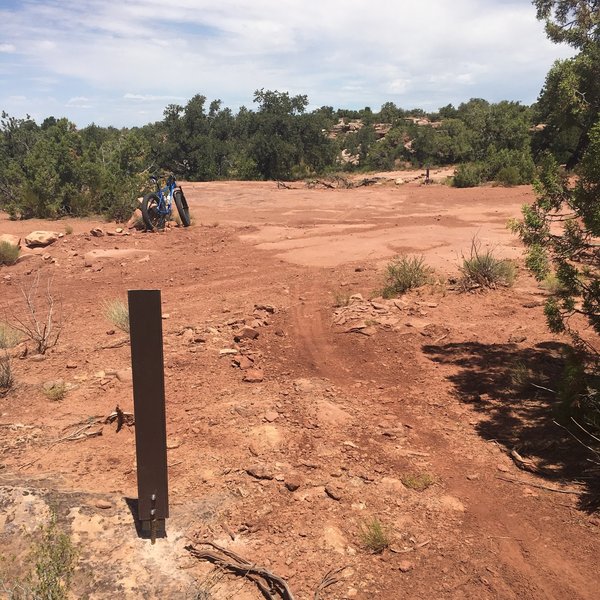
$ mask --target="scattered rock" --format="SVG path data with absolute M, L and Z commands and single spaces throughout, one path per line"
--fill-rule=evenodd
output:
M 251 339 L 251 340 L 255 339 L 259 336 L 259 332 L 253 328 L 248 326 L 244 326 L 235 336 L 235 341 L 238 341 L 242 339 Z
M 249 467 L 246 471 L 249 475 L 257 479 L 264 480 L 273 480 L 274 476 L 273 472 L 264 465 L 256 465 Z
M 59 239 L 59 235 L 57 232 L 45 231 L 34 231 L 29 234 L 25 239 L 25 243 L 28 247 L 32 248 L 39 247 L 45 247 L 55 242 Z
M 511 334 L 508 340 L 509 343 L 521 343 L 527 340 L 527 336 L 520 334 Z
M 36 355 L 31 356 L 30 360 L 33 362 L 41 362 L 45 360 L 46 359 L 45 355 L 40 354 L 36 354 Z
M 116 377 L 119 381 L 123 383 L 127 383 L 132 382 L 132 373 L 131 369 L 127 369 L 123 370 L 120 370 L 116 371 Z
M 477 480 L 480 478 L 480 475 L 477 473 L 473 473 L 475 474 L 469 474 L 465 477 L 470 481 Z
M 262 369 L 255 368 L 251 368 L 246 371 L 243 378 L 243 382 L 254 383 L 261 383 L 264 379 L 264 374 Z
M 235 364 L 242 370 L 246 370 L 251 369 L 254 365 L 254 361 L 247 356 L 243 355 L 237 358 L 233 359 Z
M 97 227 L 98 228 L 93 228 L 90 230 L 90 234 L 95 237 L 100 237 L 104 236 L 104 232 L 101 228 Z
M 255 306 L 255 310 L 260 310 L 268 312 L 266 313 L 274 314 L 276 311 L 275 307 L 271 305 L 267 304 L 256 304 Z
M 341 488 L 342 487 L 330 484 L 324 488 L 327 495 L 334 500 L 339 501 L 343 498 L 343 493 Z
M 510 472 L 510 468 L 507 466 L 502 464 L 498 464 L 497 466 L 497 470 L 501 472 L 506 473 Z
M 219 351 L 220 356 L 235 355 L 239 353 L 239 351 L 237 349 L 225 348 Z
M 48 392 L 54 389 L 58 389 L 63 388 L 65 387 L 65 383 L 64 379 L 58 379 L 54 380 L 50 380 L 43 383 L 42 387 L 45 392 Z
M 17 236 L 10 234 L 0 234 L 0 243 L 4 242 L 14 246 L 20 247 L 21 238 Z
M 113 508 L 113 506 L 111 502 L 104 500 L 100 499 L 95 502 L 96 509 L 97 508 L 105 510 Z
M 75 363 L 67 363 L 66 366 L 67 369 L 75 369 L 79 366 Z
M 130 218 L 125 225 L 128 229 L 134 229 L 140 225 L 143 221 L 142 211 L 138 208 L 136 208 Z
M 182 442 L 179 438 L 171 438 L 171 439 L 167 441 L 166 447 L 170 450 L 175 449 L 181 446 Z
M 285 487 L 291 492 L 295 491 L 301 487 L 302 483 L 302 478 L 297 475 L 290 475 L 285 477 Z
M 398 563 L 398 568 L 401 572 L 406 573 L 414 569 L 414 563 L 411 562 L 406 560 L 403 560 Z
M 270 423 L 275 421 L 279 418 L 279 414 L 275 411 L 268 411 L 264 416 L 265 420 Z

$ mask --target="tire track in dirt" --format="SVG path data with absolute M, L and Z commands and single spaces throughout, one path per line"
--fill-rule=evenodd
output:
M 445 492 L 467 503 L 463 524 L 456 536 L 474 538 L 476 550 L 470 560 L 484 570 L 487 563 L 494 575 L 488 578 L 493 596 L 501 598 L 561 600 L 566 597 L 584 600 L 595 598 L 589 579 L 591 566 L 566 556 L 560 549 L 560 541 L 553 532 L 546 531 L 549 517 L 542 514 L 553 510 L 545 506 L 539 516 L 515 506 L 514 497 L 496 481 L 487 479 L 485 483 L 462 482 L 472 465 L 461 452 L 435 431 L 438 425 L 435 415 L 429 415 L 416 407 L 395 403 L 394 410 L 399 420 L 418 420 L 420 434 L 417 443 L 431 450 L 431 467 L 443 478 Z M 351 391 L 355 399 L 355 418 L 368 413 L 369 421 L 377 419 L 390 410 L 389 406 L 374 405 L 371 397 L 352 386 L 356 378 L 355 353 L 340 339 L 338 344 L 329 324 L 330 317 L 322 287 L 316 280 L 306 287 L 294 286 L 293 295 L 300 300 L 290 308 L 290 336 L 294 341 L 294 364 L 312 376 L 326 378 Z M 369 376 L 378 381 L 376 355 L 374 347 L 361 358 L 370 362 Z M 411 361 L 417 369 L 423 368 L 426 376 L 428 361 L 423 361 L 420 347 L 413 347 Z M 466 580 L 461 586 L 469 598 L 479 581 Z M 483 467 L 489 474 L 496 471 L 496 465 L 489 462 Z M 485 445 L 483 441 L 476 437 L 470 443 Z M 450 594 L 460 593 L 455 587 Z M 453 542 L 460 545 L 460 538 Z

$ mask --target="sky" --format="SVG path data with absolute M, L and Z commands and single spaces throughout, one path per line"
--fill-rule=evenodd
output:
M 572 49 L 549 42 L 529 0 L 420 0 L 416 2 L 389 0 L 0 0 L 0 109 L 20 118 L 28 114 L 40 122 L 47 116 L 67 117 L 81 127 L 93 123 L 104 126 L 137 126 L 162 119 L 164 108 L 170 104 L 184 104 L 198 92 L 211 100 L 220 99 L 235 112 L 242 105 L 252 108 L 254 91 L 261 88 L 308 95 L 310 109 L 326 106 L 357 109 L 368 106 L 377 111 L 388 100 L 403 108 L 419 107 L 429 111 L 477 97 L 491 101 L 512 100 L 530 104 L 536 100 L 552 62 L 573 55 Z

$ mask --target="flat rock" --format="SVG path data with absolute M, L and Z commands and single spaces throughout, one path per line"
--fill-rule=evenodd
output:
M 246 472 L 251 476 L 257 479 L 264 480 L 273 480 L 274 476 L 273 472 L 267 467 L 264 465 L 254 465 L 246 469 Z
M 343 498 L 343 491 L 341 487 L 336 485 L 328 484 L 330 485 L 325 486 L 325 492 L 328 496 L 334 500 L 339 501 Z
M 128 258 L 134 258 L 147 255 L 154 250 L 147 250 L 130 248 L 128 249 L 108 249 L 104 250 L 100 249 L 96 249 L 88 252 L 84 255 L 84 266 L 91 267 L 97 260 L 118 260 Z
M 59 233 L 50 231 L 34 231 L 25 237 L 25 243 L 28 247 L 32 248 L 39 247 L 44 247 L 49 245 L 55 242 L 59 239 Z
M 117 379 L 121 382 L 126 383 L 132 382 L 132 373 L 131 369 L 127 369 L 123 370 L 120 370 L 116 371 L 116 375 Z
M 262 369 L 255 368 L 251 368 L 246 371 L 243 378 L 243 382 L 254 383 L 261 383 L 264 379 L 264 373 Z
M 521 343 L 527 340 L 526 336 L 522 334 L 511 334 L 508 340 L 509 343 Z
M 17 236 L 10 234 L 0 234 L 0 243 L 4 242 L 9 244 L 15 246 L 19 247 L 20 245 L 21 238 Z
M 272 422 L 276 421 L 279 417 L 279 413 L 275 411 L 269 411 L 264 415 L 264 419 L 268 422 Z
M 241 339 L 252 339 L 250 340 L 256 339 L 259 335 L 258 331 L 252 327 L 245 326 L 239 330 L 235 336 L 235 340 L 237 341 Z
M 104 232 L 101 228 L 97 227 L 90 230 L 90 234 L 95 237 L 100 237 L 104 236 Z
M 113 507 L 112 503 L 108 501 L 100 499 L 95 502 L 95 504 L 96 508 L 103 509 L 103 510 L 110 509 Z

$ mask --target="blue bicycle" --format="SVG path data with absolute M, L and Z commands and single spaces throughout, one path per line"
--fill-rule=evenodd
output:
M 190 224 L 190 218 L 189 207 L 184 195 L 183 190 L 177 184 L 172 174 L 166 177 L 166 185 L 162 188 L 160 181 L 165 178 L 154 174 L 150 179 L 155 183 L 156 191 L 148 194 L 143 198 L 141 209 L 144 222 L 147 230 L 153 231 L 163 229 L 172 214 L 172 203 L 175 203 L 182 225 L 187 228 Z

